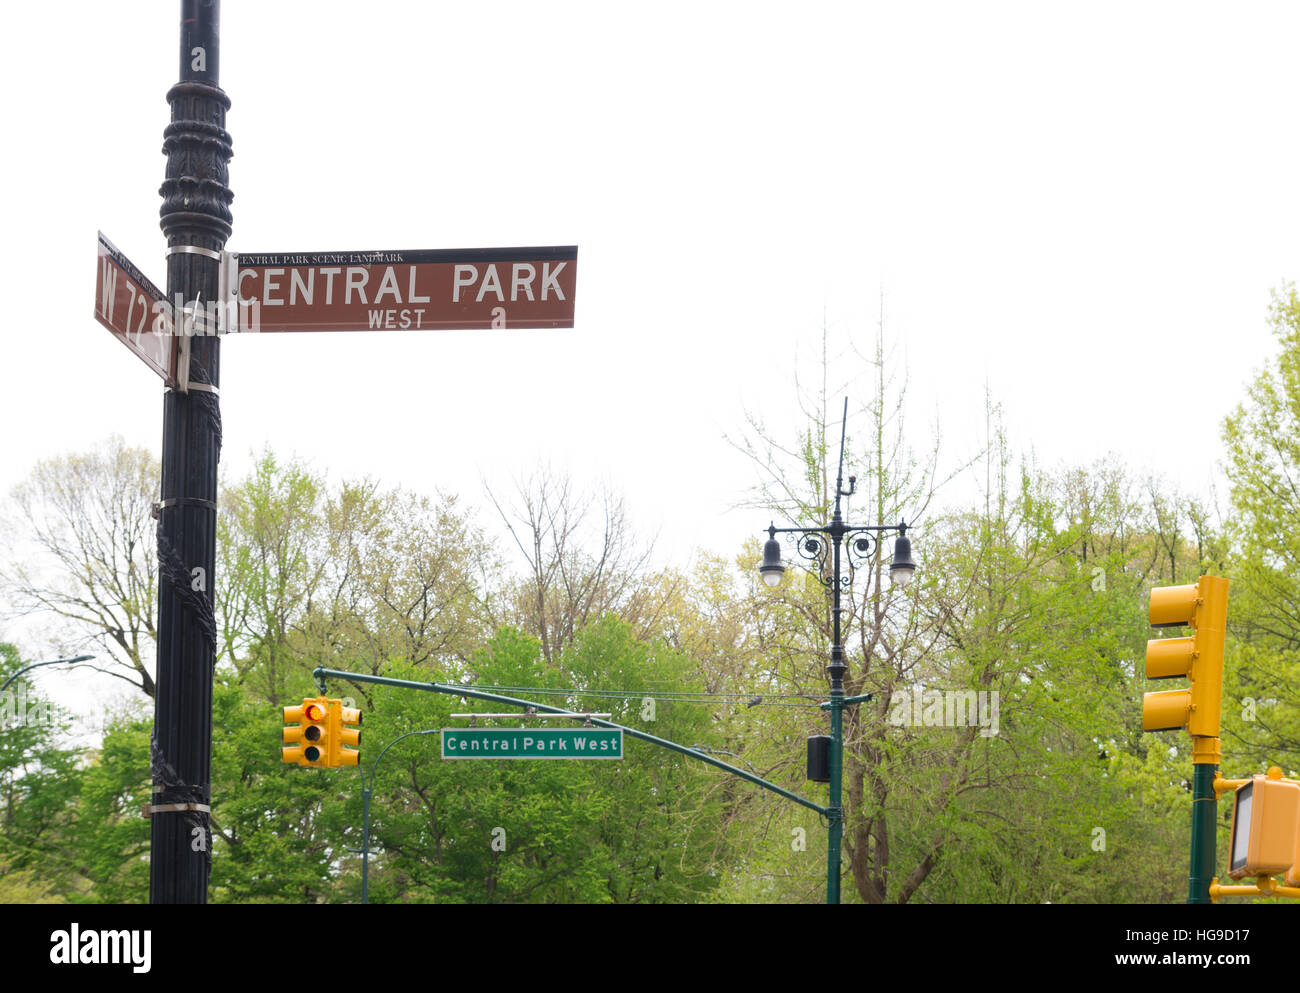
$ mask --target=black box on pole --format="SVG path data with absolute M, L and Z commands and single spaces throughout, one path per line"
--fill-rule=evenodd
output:
M 830 754 L 832 738 L 826 735 L 810 736 L 807 743 L 807 779 L 814 782 L 828 783 L 830 779 Z

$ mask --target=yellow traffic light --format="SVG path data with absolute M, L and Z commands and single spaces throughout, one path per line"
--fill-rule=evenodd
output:
M 304 699 L 301 706 L 288 706 L 283 708 L 284 722 L 297 726 L 286 726 L 282 732 L 282 739 L 286 746 L 282 748 L 282 762 L 310 766 L 329 767 L 329 745 L 333 737 L 329 732 L 330 701 L 323 697 Z M 339 701 L 331 701 L 337 705 Z
M 330 766 L 358 766 L 360 757 L 359 753 L 361 713 L 359 709 L 342 706 L 341 701 L 332 699 L 330 711 Z M 344 746 L 358 746 L 356 749 Z M 347 725 L 359 725 L 351 728 Z
M 1192 637 L 1148 640 L 1146 656 L 1146 676 L 1150 679 L 1190 678 L 1190 689 L 1146 693 L 1143 702 L 1143 731 L 1159 731 L 1186 728 L 1194 736 L 1218 738 L 1219 732 L 1228 587 L 1228 579 L 1206 575 L 1193 585 L 1155 588 L 1150 592 L 1149 621 L 1153 627 L 1190 626 L 1195 630 Z
M 1236 789 L 1230 847 L 1230 877 L 1235 879 L 1286 872 L 1287 876 L 1284 885 L 1293 886 L 1300 881 L 1300 868 L 1296 865 L 1300 850 L 1300 783 L 1282 778 L 1280 769 L 1274 767 L 1265 775 L 1256 775 Z
M 287 725 L 283 730 L 282 762 L 325 768 L 359 765 L 360 755 L 359 749 L 346 747 L 360 745 L 360 729 L 349 725 L 359 725 L 361 721 L 360 709 L 344 707 L 340 699 L 321 697 L 304 699 L 302 705 L 283 707 L 284 719 Z

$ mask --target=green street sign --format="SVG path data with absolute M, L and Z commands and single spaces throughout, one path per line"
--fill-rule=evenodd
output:
M 441 730 L 442 759 L 624 759 L 622 729 L 588 728 L 463 728 Z

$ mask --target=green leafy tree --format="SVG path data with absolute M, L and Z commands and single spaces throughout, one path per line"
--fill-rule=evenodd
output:
M 83 778 L 76 751 L 59 746 L 59 739 L 68 726 L 67 717 L 20 676 L 0 695 L 0 860 L 7 868 L 4 874 L 8 896 L 17 902 L 58 902 L 75 898 L 85 890 L 74 806 Z M 22 659 L 15 645 L 0 642 L 0 684 L 30 663 Z
M 142 808 L 153 800 L 150 764 L 151 717 L 136 718 L 124 717 L 109 724 L 100 749 L 90 757 L 76 805 L 76 831 L 78 859 L 94 889 L 88 898 L 96 902 L 117 903 L 147 903 L 149 886 L 150 821 L 142 816 Z
M 1300 300 L 1293 285 L 1274 294 L 1269 318 L 1281 349 L 1274 363 L 1256 377 L 1247 398 L 1225 422 L 1226 468 L 1231 485 L 1230 532 L 1236 553 L 1231 564 L 1229 629 L 1233 637 L 1228 686 L 1233 703 L 1224 737 L 1242 766 L 1232 774 L 1245 775 L 1276 763 L 1293 776 L 1300 767 L 1300 637 Z

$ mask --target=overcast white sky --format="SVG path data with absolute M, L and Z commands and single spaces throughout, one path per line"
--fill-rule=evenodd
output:
M 576 329 L 563 331 L 267 335 L 225 339 L 222 350 L 223 471 L 237 477 L 264 446 L 305 457 L 335 477 L 361 474 L 480 501 L 480 476 L 505 482 L 543 460 L 622 491 L 638 524 L 680 565 L 697 546 L 729 553 L 768 522 L 759 511 L 728 512 L 757 477 L 725 441 L 752 408 L 785 435 L 799 427 L 792 375 L 799 354 L 810 371 L 824 320 L 840 338 L 870 347 L 883 295 L 886 330 L 908 367 L 915 442 L 923 448 L 937 415 L 953 455 L 979 445 L 985 382 L 1006 408 L 1014 442 L 1049 463 L 1089 461 L 1110 450 L 1192 488 L 1208 487 L 1219 452 L 1219 424 L 1274 349 L 1265 319 L 1271 290 L 1300 273 L 1300 130 L 1295 128 L 1300 7 L 1285 3 L 660 3 L 225 2 L 220 82 L 232 99 L 234 251 L 304 251 L 579 245 Z M 157 224 L 167 90 L 179 75 L 177 2 L 15 5 L 0 43 L 8 138 L 0 169 L 7 198 L 0 262 L 8 328 L 0 348 L 0 490 L 7 491 L 42 457 L 89 448 L 112 432 L 157 451 L 161 437 L 162 383 L 92 319 L 95 230 L 101 230 L 160 285 L 165 243 Z

